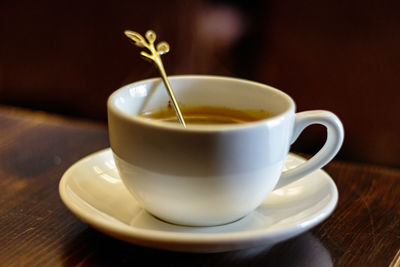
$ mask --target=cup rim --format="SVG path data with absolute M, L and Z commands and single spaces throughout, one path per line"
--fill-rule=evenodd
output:
M 107 103 L 107 107 L 108 113 L 112 113 L 123 119 L 143 126 L 159 128 L 159 129 L 190 132 L 215 132 L 240 130 L 253 128 L 258 126 L 275 124 L 289 114 L 294 113 L 296 109 L 296 105 L 293 99 L 289 95 L 282 91 L 269 85 L 247 79 L 215 75 L 207 75 L 190 74 L 186 75 L 174 75 L 168 76 L 168 80 L 193 79 L 211 79 L 235 81 L 258 86 L 271 90 L 285 98 L 290 104 L 288 108 L 284 111 L 267 118 L 255 121 L 238 124 L 204 125 L 192 125 L 188 128 L 183 128 L 180 124 L 176 124 L 165 122 L 158 120 L 153 120 L 135 115 L 129 114 L 116 107 L 114 102 L 117 94 L 121 91 L 130 88 L 136 84 L 161 81 L 161 77 L 155 77 L 141 80 L 130 83 L 123 86 L 114 91 L 108 98 Z

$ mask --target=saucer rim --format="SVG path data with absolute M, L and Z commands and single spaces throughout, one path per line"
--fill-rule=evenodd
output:
M 282 226 L 272 229 L 269 227 L 260 229 L 244 230 L 239 232 L 209 233 L 185 233 L 167 232 L 158 230 L 142 229 L 127 225 L 117 220 L 113 222 L 97 216 L 83 212 L 81 208 L 68 196 L 68 180 L 76 169 L 88 162 L 93 158 L 101 156 L 111 152 L 111 148 L 106 148 L 90 154 L 77 161 L 68 168 L 63 174 L 59 184 L 59 191 L 60 197 L 65 206 L 79 219 L 95 229 L 101 232 L 127 242 L 148 247 L 177 251 L 196 252 L 216 252 L 227 251 L 252 247 L 261 242 L 265 244 L 269 243 L 268 241 L 280 242 L 300 234 L 312 228 L 320 223 L 330 216 L 335 209 L 338 201 L 338 191 L 335 183 L 328 173 L 321 169 L 316 171 L 326 179 L 332 192 L 332 197 L 326 205 L 311 218 L 307 218 L 300 224 L 288 227 Z M 304 158 L 290 152 L 288 156 L 304 161 Z

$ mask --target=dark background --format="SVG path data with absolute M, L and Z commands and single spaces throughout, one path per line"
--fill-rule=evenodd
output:
M 171 46 L 171 51 L 162 57 L 168 74 L 212 74 L 232 76 L 254 80 L 274 86 L 286 92 L 295 99 L 299 111 L 311 109 L 325 109 L 333 111 L 341 118 L 345 127 L 345 143 L 337 158 L 341 159 L 380 164 L 400 168 L 400 115 L 398 102 L 400 94 L 400 1 L 341 1 L 327 0 L 291 1 L 287 0 L 255 1 L 99 1 L 1 0 L 0 5 L 0 104 L 17 106 L 59 113 L 66 115 L 106 121 L 106 100 L 109 94 L 124 84 L 158 75 L 155 67 L 140 58 L 139 49 L 131 44 L 123 34 L 124 29 L 130 29 L 144 34 L 146 30 L 153 29 L 158 35 L 158 41 L 167 40 Z M 296 152 L 314 153 L 324 141 L 324 131 L 316 125 L 305 132 L 293 148 Z

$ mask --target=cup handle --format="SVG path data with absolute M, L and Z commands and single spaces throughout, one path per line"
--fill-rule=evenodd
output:
M 327 164 L 338 152 L 343 142 L 344 134 L 343 125 L 337 116 L 331 112 L 322 110 L 315 110 L 311 111 L 300 112 L 295 114 L 295 120 L 292 138 L 290 143 L 293 144 L 305 128 L 313 124 L 320 124 L 326 127 L 327 131 L 327 138 L 323 147 L 312 158 L 292 169 L 283 172 L 275 188 L 273 189 L 277 189 L 293 182 L 318 169 Z

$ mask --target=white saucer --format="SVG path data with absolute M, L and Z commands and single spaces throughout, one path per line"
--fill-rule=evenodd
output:
M 60 182 L 59 188 L 61 199 L 65 204 L 78 218 L 100 231 L 114 237 L 134 244 L 161 249 L 192 252 L 217 252 L 249 248 L 257 246 L 267 246 L 288 239 L 308 230 L 328 217 L 335 208 L 338 198 L 338 193 L 335 184 L 328 174 L 321 170 L 315 172 L 294 183 L 273 192 L 268 196 L 261 206 L 248 216 L 230 224 L 212 227 L 189 227 L 174 225 L 161 221 L 144 211 L 125 188 L 117 172 L 110 148 L 90 155 L 82 159 L 69 168 L 64 174 Z M 305 160 L 290 153 L 285 164 L 286 168 L 292 168 Z

